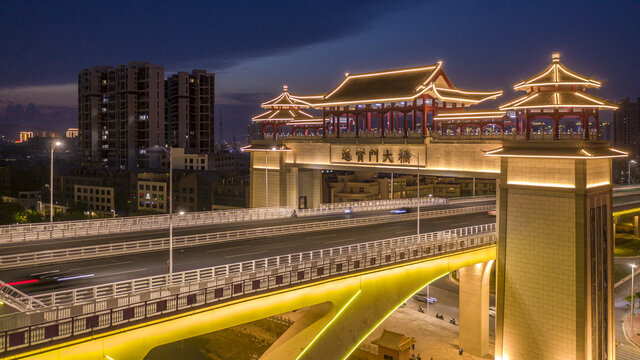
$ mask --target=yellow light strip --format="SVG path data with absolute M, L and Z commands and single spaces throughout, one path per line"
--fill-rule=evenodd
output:
M 617 149 L 611 148 L 609 148 L 609 150 L 620 153 L 621 154 L 628 155 L 628 153 Z
M 591 188 L 600 186 L 609 185 L 610 185 L 610 183 L 609 181 L 605 181 L 603 182 L 591 184 L 589 184 L 585 187 L 587 188 Z
M 474 94 L 479 95 L 488 95 L 488 96 L 479 100 L 468 99 L 462 98 L 456 98 L 444 96 L 438 93 L 438 88 L 432 85 L 430 88 L 432 88 L 436 96 L 442 100 L 448 100 L 455 101 L 472 103 L 476 104 L 483 101 L 502 95 L 502 91 L 498 92 L 488 93 L 478 93 L 468 92 L 452 89 L 440 89 L 446 91 L 452 91 L 457 92 L 461 94 L 474 95 Z
M 554 105 L 540 105 L 518 106 L 513 106 L 505 108 L 507 109 L 527 109 L 550 108 L 563 107 L 570 108 L 606 108 L 614 110 L 618 108 L 615 106 L 604 105 L 572 104 L 562 104 L 558 105 L 552 104 Z
M 330 97 L 346 84 L 350 79 L 365 77 L 379 76 L 398 73 L 420 71 L 433 69 L 437 66 L 435 65 L 425 67 L 406 69 L 387 71 L 354 75 L 348 75 L 339 86 L 330 93 L 324 97 L 325 99 Z
M 487 114 L 503 115 L 507 113 L 504 111 L 480 111 L 478 112 L 470 112 L 450 113 L 440 113 L 439 112 L 438 117 L 452 116 L 456 116 L 461 114 L 468 115 L 489 115 Z
M 568 184 L 548 183 L 539 182 L 521 181 L 507 181 L 507 184 L 512 185 L 536 186 L 541 187 L 565 188 L 575 188 L 575 185 Z
M 596 159 L 615 158 L 619 158 L 627 156 L 627 154 L 621 155 L 593 156 L 594 157 L 576 156 L 550 155 L 503 155 L 492 153 L 485 153 L 485 156 L 505 157 L 528 158 L 542 158 L 565 159 Z
M 500 171 L 498 170 L 474 170 L 470 169 L 450 168 L 436 168 L 428 167 L 430 168 L 426 168 L 426 170 L 446 171 L 459 171 L 470 172 L 489 173 L 500 173 Z
M 410 295 L 396 306 L 388 313 L 363 337 L 357 342 L 354 346 L 342 359 L 345 360 L 349 358 L 349 357 L 367 337 L 383 322 L 394 312 L 404 303 L 407 301 L 417 293 L 423 288 L 429 285 L 433 282 L 441 278 L 450 272 L 446 272 L 431 280 L 417 289 Z
M 438 61 L 437 66 L 436 68 L 428 78 L 417 88 L 416 87 L 416 91 L 420 90 L 420 88 L 424 88 L 427 84 L 429 84 L 434 77 L 438 74 L 440 69 L 441 69 L 442 61 Z
M 601 84 L 601 82 L 591 79 L 582 77 L 570 71 L 566 68 L 564 66 L 560 65 L 560 70 L 561 70 L 567 74 L 574 77 L 589 83 L 600 86 Z
M 544 72 L 540 75 L 532 79 L 520 83 L 518 84 L 526 85 L 545 76 L 550 73 L 553 69 L 555 65 L 552 65 Z M 516 91 L 515 86 L 517 86 L 518 85 L 514 85 L 514 88 Z
M 605 103 L 592 98 L 584 94 L 579 92 L 575 92 L 575 96 L 576 95 L 594 102 L 603 106 L 607 106 L 609 105 L 605 105 Z M 618 107 L 613 107 L 616 108 Z
M 518 99 L 515 100 L 509 103 L 503 105 L 498 107 L 501 110 L 505 109 L 509 109 L 513 106 L 518 105 L 526 101 L 534 98 L 538 96 L 540 94 L 538 93 L 533 93 L 535 94 L 528 95 L 522 98 Z
M 363 290 L 359 289 L 356 293 L 339 311 L 332 319 L 314 338 L 305 348 L 296 358 L 296 360 L 299 360 L 308 350 L 315 342 L 327 329 L 342 313 L 351 303 L 361 292 Z

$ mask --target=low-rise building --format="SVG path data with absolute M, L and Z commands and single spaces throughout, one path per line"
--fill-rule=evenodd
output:
M 213 171 L 197 171 L 180 178 L 178 186 L 179 194 L 174 191 L 177 201 L 177 208 L 181 211 L 196 211 L 211 210 L 213 202 L 212 186 L 217 180 L 217 174 Z
M 105 213 L 110 213 L 115 210 L 115 199 L 114 201 L 115 189 L 112 187 L 97 186 L 81 185 L 74 185 L 74 198 L 76 203 L 81 202 L 87 204 L 89 210 L 98 211 Z
M 217 182 L 212 185 L 213 201 L 213 210 L 219 209 L 238 208 L 246 208 L 250 207 L 250 182 L 248 176 L 233 176 L 235 177 L 224 178 L 220 178 Z
M 19 142 L 25 142 L 34 137 L 34 133 L 31 131 L 20 131 L 19 136 Z
M 66 131 L 65 136 L 67 138 L 76 138 L 78 137 L 79 129 L 77 128 L 70 128 Z
M 202 171 L 211 170 L 209 155 L 207 154 L 186 154 L 184 148 L 171 148 L 171 155 L 173 158 L 173 169 L 188 170 L 193 170 Z
M 167 174 L 149 173 L 139 173 L 137 181 L 137 210 L 144 210 L 167 213 L 168 211 L 168 206 L 169 200 L 167 196 L 168 192 L 168 178 Z

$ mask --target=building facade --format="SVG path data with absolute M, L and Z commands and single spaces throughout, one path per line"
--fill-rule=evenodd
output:
M 81 202 L 87 204 L 89 210 L 97 211 L 105 213 L 109 213 L 115 210 L 115 191 L 114 187 L 93 186 L 85 185 L 74 185 L 74 198 L 76 202 Z
M 168 184 L 168 177 L 166 174 L 148 173 L 138 174 L 137 188 L 138 196 L 138 210 L 160 212 L 164 213 L 167 212 L 169 200 L 167 194 L 169 193 Z
M 180 72 L 167 78 L 165 84 L 166 112 L 166 143 L 173 147 L 185 148 L 185 153 L 194 154 L 209 154 L 214 152 L 215 138 L 214 114 L 215 108 L 215 74 L 206 72 L 206 70 L 194 70 L 190 73 Z
M 157 157 L 153 154 L 148 154 L 145 150 L 155 145 L 163 145 L 165 140 L 164 87 L 164 67 L 143 62 L 132 62 L 115 66 L 101 66 L 85 69 L 78 74 L 78 91 L 79 135 L 82 161 L 99 163 L 106 167 L 127 170 L 145 169 L 157 167 Z
M 620 183 L 625 183 L 629 181 L 637 182 L 638 166 L 638 161 L 640 158 L 640 98 L 636 99 L 635 103 L 626 98 L 620 103 L 618 108 L 614 111 L 612 146 L 618 149 L 628 152 L 630 156 L 626 159 L 618 160 L 613 162 L 613 181 Z

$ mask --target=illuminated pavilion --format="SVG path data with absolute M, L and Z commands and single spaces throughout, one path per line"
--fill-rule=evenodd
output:
M 292 108 L 312 107 L 323 111 L 320 123 L 324 138 L 331 134 L 338 138 L 344 133 L 358 137 L 361 133 L 374 134 L 384 137 L 391 134 L 407 137 L 412 134 L 425 136 L 433 132 L 441 130 L 436 115 L 440 112 L 460 112 L 471 106 L 502 95 L 502 91 L 484 92 L 465 91 L 456 88 L 442 69 L 442 62 L 427 66 L 360 74 L 346 74 L 345 79 L 331 91 L 323 95 L 309 96 L 291 96 L 286 91 L 278 97 L 261 105 L 272 110 L 253 118 L 253 121 L 271 125 L 286 124 L 291 126 L 306 125 L 304 117 L 297 118 L 290 113 L 285 121 L 277 111 L 281 102 L 286 102 L 285 106 Z M 310 126 L 318 126 L 315 118 Z
M 540 119 L 549 119 L 553 121 L 553 139 L 560 139 L 559 125 L 561 120 L 569 118 L 579 119 L 583 139 L 587 139 L 591 136 L 599 139 L 599 109 L 616 109 L 615 105 L 584 91 L 589 88 L 599 88 L 602 84 L 600 82 L 575 73 L 567 69 L 560 61 L 559 53 L 553 53 L 552 58 L 552 63 L 540 73 L 530 79 L 514 84 L 514 90 L 527 92 L 527 95 L 521 97 L 504 105 L 500 106 L 500 110 L 510 110 L 515 111 L 520 134 L 524 133 L 527 139 L 531 138 L 531 125 L 533 121 Z M 590 119 L 593 119 L 593 130 L 590 131 Z
M 282 93 L 275 98 L 261 104 L 262 108 L 267 109 L 267 111 L 253 118 L 251 121 L 262 124 L 262 131 L 263 137 L 270 126 L 275 138 L 282 131 L 283 126 L 290 126 L 292 129 L 292 133 L 296 133 L 298 129 L 304 129 L 304 135 L 309 135 L 309 129 L 314 135 L 318 129 L 322 127 L 322 119 L 317 117 L 302 110 L 312 106 L 302 97 L 298 97 L 289 93 L 287 85 L 284 85 Z
M 274 138 L 284 134 L 284 128 L 289 126 L 291 135 L 319 135 L 339 138 L 343 136 L 356 137 L 366 136 L 387 137 L 433 136 L 432 137 L 488 134 L 511 135 L 528 139 L 541 138 L 532 131 L 532 124 L 548 121 L 553 122 L 550 138 L 599 139 L 599 110 L 616 108 L 615 104 L 585 92 L 590 88 L 599 88 L 603 83 L 571 71 L 560 62 L 559 53 L 552 54 L 552 63 L 540 73 L 514 85 L 514 90 L 528 93 L 494 110 L 468 111 L 468 107 L 502 96 L 502 91 L 482 92 L 461 90 L 455 87 L 443 70 L 441 62 L 427 66 L 359 74 L 346 74 L 344 80 L 328 93 L 314 96 L 299 96 L 289 94 L 286 88 L 279 96 L 261 105 L 268 111 L 253 118 L 254 122 L 261 123 L 264 135 L 269 127 L 273 130 Z M 579 120 L 579 134 L 561 133 L 560 124 L 564 120 Z M 323 115 L 315 116 L 301 110 L 309 108 L 321 110 Z

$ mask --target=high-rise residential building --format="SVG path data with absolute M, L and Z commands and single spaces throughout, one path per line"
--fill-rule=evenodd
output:
M 613 147 L 625 151 L 629 152 L 629 159 L 637 159 L 640 155 L 640 98 L 637 99 L 635 103 L 632 103 L 628 97 L 622 101 L 614 112 L 613 131 Z
M 215 139 L 214 124 L 214 116 L 215 74 L 209 73 L 205 70 L 194 70 L 190 73 L 180 72 L 168 78 L 165 84 L 166 112 L 166 142 L 172 147 L 184 148 L 186 154 L 209 154 L 214 152 Z
M 98 162 L 106 167 L 127 170 L 145 169 L 158 167 L 159 154 L 147 153 L 147 149 L 155 145 L 164 145 L 165 140 L 164 75 L 164 67 L 144 62 L 131 62 L 113 67 L 101 66 L 84 69 L 78 74 L 79 139 L 82 159 L 87 162 Z
M 629 157 L 625 159 L 616 159 L 612 162 L 613 182 L 620 183 L 636 182 L 639 173 L 638 162 L 640 159 L 640 98 L 638 98 L 634 104 L 628 97 L 618 104 L 618 108 L 614 111 L 612 135 L 612 147 L 629 152 Z

